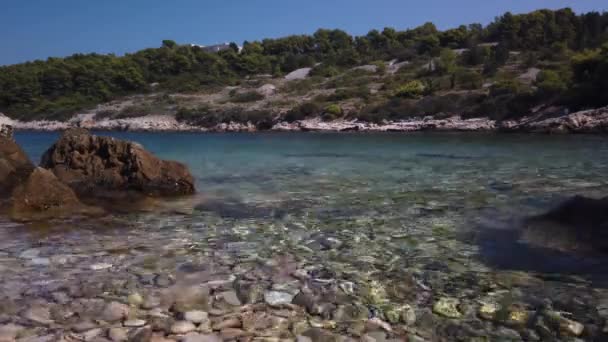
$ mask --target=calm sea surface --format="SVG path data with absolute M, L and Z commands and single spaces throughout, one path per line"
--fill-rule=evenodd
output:
M 0 221 L 0 270 L 5 269 L 0 280 L 0 289 L 12 294 L 25 276 L 35 279 L 41 292 L 49 282 L 96 278 L 91 264 L 111 264 L 116 277 L 134 273 L 168 274 L 177 279 L 202 265 L 216 264 L 221 270 L 237 275 L 281 263 L 331 281 L 354 284 L 353 300 L 381 311 L 390 306 L 412 305 L 420 317 L 433 316 L 432 325 L 440 328 L 447 324 L 439 315 L 428 313 L 440 298 L 459 298 L 462 318 L 473 329 L 464 335 L 494 334 L 497 326 L 515 331 L 522 336 L 538 332 L 537 328 L 488 323 L 475 325 L 478 303 L 502 300 L 505 293 L 528 311 L 540 310 L 537 303 L 549 301 L 552 309 L 571 312 L 574 319 L 603 330 L 598 304 L 606 298 L 605 261 L 538 250 L 504 233 L 517 228 L 521 219 L 543 211 L 567 197 L 577 194 L 600 196 L 608 193 L 608 137 L 583 135 L 405 134 L 280 134 L 99 133 L 136 141 L 160 157 L 186 163 L 196 177 L 199 193 L 195 197 L 169 201 L 152 211 L 115 215 L 102 219 L 20 225 Z M 58 136 L 53 133 L 18 132 L 16 139 L 35 162 Z M 31 248 L 37 251 L 36 257 L 50 259 L 50 265 L 33 263 L 18 256 Z M 72 254 L 79 257 L 61 264 L 53 260 Z M 439 331 L 420 319 L 418 329 Z M 414 279 L 414 286 L 404 279 Z

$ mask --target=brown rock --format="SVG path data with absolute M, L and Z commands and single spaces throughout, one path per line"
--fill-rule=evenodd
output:
M 25 153 L 9 136 L 0 133 L 0 199 L 9 197 L 16 185 L 24 181 L 34 169 L 34 165 L 30 161 Z
M 77 194 L 89 196 L 100 197 L 118 192 L 133 192 L 149 196 L 166 196 L 191 194 L 195 192 L 194 180 L 186 166 L 178 162 L 161 160 L 150 153 L 138 144 L 109 137 L 103 137 L 92 135 L 84 129 L 69 129 L 43 156 L 41 162 L 42 167 L 52 170 L 57 177 L 75 190 Z
M 56 217 L 70 216 L 74 214 L 88 214 L 99 213 L 100 211 L 94 208 L 88 207 L 81 203 L 72 189 L 58 180 L 52 172 L 41 168 L 36 168 L 29 176 L 25 182 L 16 186 L 12 195 L 11 218 L 18 220 L 41 219 Z

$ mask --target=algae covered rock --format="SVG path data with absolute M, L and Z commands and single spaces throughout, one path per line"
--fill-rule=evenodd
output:
M 433 307 L 433 311 L 434 313 L 447 318 L 454 318 L 454 319 L 462 317 L 462 313 L 459 310 L 458 306 L 460 305 L 460 301 L 455 298 L 443 297 L 436 301 Z

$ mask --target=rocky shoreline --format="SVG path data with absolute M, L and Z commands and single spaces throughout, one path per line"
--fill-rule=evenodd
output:
M 417 118 L 410 120 L 379 123 L 374 123 L 351 120 L 345 120 L 325 121 L 320 118 L 314 118 L 290 122 L 281 121 L 275 124 L 268 130 L 272 131 L 295 132 L 414 132 L 418 131 L 475 132 L 515 132 L 538 133 L 602 133 L 608 131 L 608 107 L 556 115 L 548 115 L 543 113 L 516 121 L 497 121 L 486 118 L 466 118 L 456 115 L 441 119 L 430 117 Z M 59 131 L 77 127 L 94 130 L 139 131 L 164 132 L 255 132 L 259 130 L 254 124 L 233 122 L 220 124 L 214 127 L 207 127 L 195 126 L 180 122 L 173 115 L 151 115 L 131 118 L 95 120 L 95 114 L 80 114 L 67 121 L 34 121 L 26 122 L 10 119 L 0 113 L 0 125 L 9 125 L 18 130 L 51 131 Z

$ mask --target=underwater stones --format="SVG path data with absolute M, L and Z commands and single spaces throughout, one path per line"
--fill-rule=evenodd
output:
M 105 270 L 113 267 L 113 265 L 108 263 L 100 263 L 96 264 L 93 264 L 89 266 L 90 269 L 94 271 L 96 271 Z
M 219 294 L 218 297 L 223 299 L 226 303 L 232 306 L 241 306 L 242 304 L 240 300 L 235 291 L 226 291 Z
M 572 336 L 579 336 L 583 333 L 584 329 L 584 325 L 576 321 L 563 317 L 561 313 L 548 310 L 543 311 L 543 316 L 547 318 L 548 322 L 552 323 L 553 325 L 558 327 L 560 331 Z
M 334 321 L 339 322 L 345 322 L 367 320 L 369 317 L 369 311 L 366 306 L 354 304 L 349 305 L 339 305 L 333 313 L 332 317 Z
M 437 300 L 433 306 L 433 312 L 444 317 L 449 318 L 456 319 L 462 317 L 462 313 L 459 310 L 458 306 L 460 305 L 460 301 L 455 298 L 443 297 Z
M 177 321 L 172 325 L 170 329 L 171 333 L 176 334 L 185 334 L 193 331 L 197 328 L 196 327 L 192 322 L 186 321 Z
M 108 331 L 108 337 L 114 342 L 118 342 L 127 341 L 128 339 L 128 330 L 124 328 L 110 328 Z
M 291 304 L 295 296 L 292 294 L 287 292 L 275 291 L 266 291 L 264 294 L 264 299 L 267 304 L 271 306 L 278 306 Z
M 292 304 L 294 304 L 304 308 L 310 313 L 313 313 L 314 310 L 316 305 L 316 299 L 314 295 L 312 293 L 303 291 L 294 296 L 294 297 L 292 301 Z
M 409 305 L 396 306 L 392 305 L 386 305 L 382 306 L 383 312 L 385 318 L 389 323 L 396 324 L 401 322 L 409 326 L 415 324 L 416 320 L 416 314 L 414 309 Z
M 25 330 L 26 329 L 22 326 L 11 323 L 3 325 L 0 326 L 0 341 L 13 341 L 21 332 Z
M 143 304 L 144 302 L 144 298 L 138 293 L 131 293 L 127 298 L 128 303 L 133 306 L 139 306 Z
M 530 317 L 530 314 L 526 311 L 522 309 L 516 308 L 511 308 L 508 312 L 505 322 L 505 324 L 512 326 L 522 326 L 526 325 Z
M 257 282 L 248 282 L 240 280 L 235 282 L 235 290 L 238 298 L 242 303 L 247 304 L 252 304 L 260 302 L 264 300 L 264 293 L 267 287 L 265 284 Z
M 107 304 L 102 313 L 102 319 L 109 322 L 114 322 L 119 321 L 125 318 L 129 315 L 130 309 L 128 305 L 116 302 L 111 302 Z
M 499 305 L 495 303 L 484 303 L 479 307 L 478 312 L 478 316 L 483 319 L 490 320 L 494 320 L 496 316 L 500 309 L 500 305 Z
M 364 298 L 371 304 L 377 305 L 379 304 L 383 304 L 387 302 L 387 293 L 384 287 L 379 281 L 375 280 L 371 280 L 368 284 L 360 289 Z
M 123 326 L 128 327 L 142 327 L 148 323 L 144 320 L 140 319 L 131 319 L 123 322 Z
M 209 307 L 209 288 L 202 286 L 194 286 L 182 287 L 178 286 L 173 288 L 170 294 L 173 298 L 173 310 L 177 312 L 184 312 L 196 310 L 202 310 L 206 311 Z
M 222 342 L 222 339 L 218 336 L 214 334 L 198 334 L 192 333 L 187 335 L 180 341 L 183 342 Z
M 26 319 L 36 324 L 43 325 L 49 325 L 53 323 L 53 321 L 51 318 L 51 314 L 50 310 L 47 306 L 41 305 L 35 305 L 24 312 L 22 316 Z
M 193 323 L 198 324 L 208 320 L 208 313 L 203 311 L 197 310 L 199 311 L 189 311 L 184 313 L 184 319 Z

